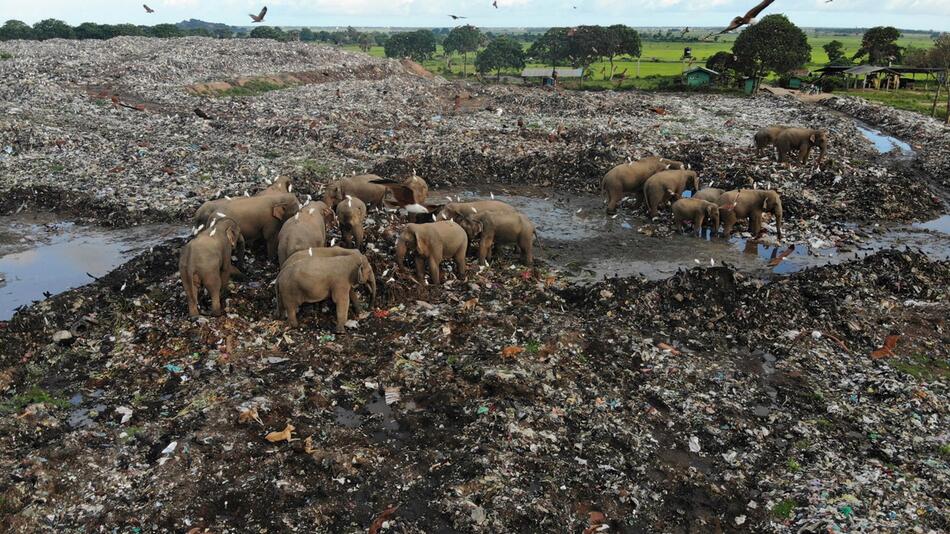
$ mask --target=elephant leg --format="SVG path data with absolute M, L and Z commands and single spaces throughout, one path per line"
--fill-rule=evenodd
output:
M 342 288 L 333 290 L 332 297 L 336 306 L 336 322 L 335 333 L 344 333 L 350 305 L 349 296 L 350 289 L 345 288 Z
M 267 245 L 267 255 L 268 259 L 272 261 L 276 261 L 278 256 L 277 253 L 278 243 L 276 237 L 272 237 L 267 239 L 266 243 Z
M 487 259 L 492 246 L 491 239 L 487 236 L 483 236 L 481 240 L 479 245 L 478 256 L 479 264 L 483 266 L 487 265 Z
M 607 203 L 606 210 L 608 214 L 613 214 L 616 210 L 619 203 L 622 197 L 622 191 L 618 191 L 617 188 L 612 187 L 608 185 L 605 187 L 607 196 Z
M 417 253 L 414 259 L 415 261 L 416 274 L 420 284 L 425 284 L 425 259 Z
M 736 221 L 736 216 L 734 212 L 730 211 L 727 214 L 723 223 L 723 237 L 726 239 L 730 239 L 733 227 Z
M 355 287 L 350 289 L 349 294 L 350 303 L 353 310 L 354 314 L 358 316 L 362 311 L 362 303 L 357 291 Z
M 222 315 L 223 313 L 221 302 L 222 280 L 218 276 L 213 276 L 204 281 L 211 298 L 212 304 L 212 310 L 211 315 L 217 317 Z
M 429 273 L 432 280 L 433 285 L 440 285 L 440 263 L 442 262 L 433 255 L 428 258 Z
M 811 148 L 810 144 L 806 142 L 801 146 L 799 150 L 800 156 L 800 160 L 801 164 L 807 163 Z
M 244 266 L 246 248 L 245 241 L 243 238 L 238 241 L 235 254 L 237 262 L 240 267 Z
M 749 225 L 749 231 L 753 236 L 753 237 L 757 236 L 761 229 L 762 221 L 762 213 L 757 211 L 751 212 L 748 217 Z
M 364 229 L 360 226 L 354 228 L 354 233 L 356 244 L 358 249 L 362 250 L 364 246 Z
M 523 264 L 529 267 L 533 266 L 533 234 L 528 234 L 527 236 L 523 235 L 520 240 L 519 247 L 521 250 L 521 260 Z
M 198 306 L 198 292 L 201 287 L 196 287 L 195 280 L 194 281 L 184 268 L 181 272 L 182 282 L 184 287 L 189 314 L 190 318 L 197 318 L 200 314 Z
M 704 214 L 699 214 L 694 218 L 693 223 L 695 232 L 698 237 L 702 237 L 702 224 L 704 220 Z
M 454 261 L 458 274 L 458 278 L 464 281 L 468 277 L 466 276 L 467 270 L 465 248 L 461 248 L 454 256 Z
M 295 328 L 299 326 L 297 314 L 299 306 L 299 304 L 295 303 L 285 303 L 285 310 L 287 317 L 288 322 L 291 327 Z

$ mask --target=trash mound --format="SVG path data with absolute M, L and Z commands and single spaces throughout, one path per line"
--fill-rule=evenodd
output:
M 0 328 L 1 464 L 12 476 L 0 482 L 3 530 L 77 529 L 100 525 L 148 530 L 309 528 L 324 531 L 364 530 L 375 523 L 406 532 L 580 530 L 607 525 L 614 531 L 733 530 L 772 531 L 943 529 L 949 519 L 941 498 L 950 473 L 946 459 L 948 262 L 934 262 L 915 252 L 884 252 L 840 266 L 819 268 L 768 284 L 746 279 L 728 267 L 688 270 L 660 283 L 614 278 L 591 288 L 571 287 L 553 270 L 524 271 L 501 258 L 463 283 L 449 275 L 446 289 L 416 288 L 386 266 L 392 245 L 383 237 L 379 251 L 369 251 L 381 280 L 381 304 L 342 337 L 331 334 L 332 314 L 318 305 L 303 312 L 303 328 L 291 330 L 272 318 L 274 266 L 257 259 L 245 267 L 246 279 L 234 283 L 225 317 L 187 320 L 177 273 L 177 240 L 156 248 L 92 284 L 29 307 Z
M 327 83 L 341 80 L 340 72 L 324 71 L 307 71 L 275 74 L 263 76 L 244 77 L 228 80 L 193 84 L 185 86 L 187 92 L 200 96 L 216 96 L 232 92 L 237 88 L 244 88 L 250 91 L 266 91 L 311 84 Z M 387 72 L 378 65 L 368 65 L 346 72 L 348 80 L 374 80 L 381 79 Z
M 909 141 L 919 149 L 923 170 L 934 179 L 938 180 L 944 187 L 950 187 L 950 170 L 947 165 L 947 161 L 950 156 L 950 126 L 942 121 L 927 117 L 919 113 L 898 109 L 871 102 L 862 98 L 847 96 L 837 96 L 822 101 L 822 105 L 858 118 L 868 123 L 879 127 L 893 135 Z

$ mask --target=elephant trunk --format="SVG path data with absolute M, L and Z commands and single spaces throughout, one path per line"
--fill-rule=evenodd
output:
M 376 306 L 377 290 L 376 280 L 375 273 L 371 266 L 369 268 L 369 276 L 367 282 L 369 286 L 371 295 L 371 308 L 375 309 Z
M 397 267 L 402 267 L 403 265 L 407 250 L 406 243 L 402 238 L 397 241 L 395 252 Z

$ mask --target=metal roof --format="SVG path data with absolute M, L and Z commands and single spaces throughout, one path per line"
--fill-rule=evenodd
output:
M 705 72 L 713 76 L 719 76 L 720 73 L 710 69 L 700 66 L 691 68 L 683 73 L 684 75 L 699 71 Z
M 525 68 L 521 74 L 522 77 L 550 77 L 555 69 L 549 68 Z M 556 71 L 559 78 L 580 78 L 583 74 L 583 69 L 581 68 L 574 69 L 568 68 L 557 68 Z
M 855 67 L 842 71 L 846 74 L 853 75 L 862 75 L 874 73 L 879 72 L 886 72 L 895 73 L 895 71 L 888 67 L 884 67 L 868 65 L 863 65 Z

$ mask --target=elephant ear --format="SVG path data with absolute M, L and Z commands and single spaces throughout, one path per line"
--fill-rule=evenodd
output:
M 237 235 L 235 229 L 233 225 L 230 225 L 226 231 L 227 240 L 233 248 L 237 243 Z
M 272 209 L 272 216 L 279 220 L 283 220 L 286 210 L 285 206 L 281 204 L 277 204 Z
M 816 134 L 814 131 L 809 137 L 809 142 L 813 144 L 816 142 Z
M 356 286 L 361 285 L 365 283 L 365 278 L 363 274 L 362 262 L 356 264 L 352 271 L 351 271 L 349 280 L 351 285 Z
M 333 191 L 334 198 L 339 201 L 342 201 L 344 197 L 343 193 L 342 186 L 341 184 L 338 184 L 334 186 Z
M 431 249 L 431 245 L 427 237 L 418 233 L 415 233 L 416 250 L 420 255 L 424 257 L 428 257 L 430 253 Z

